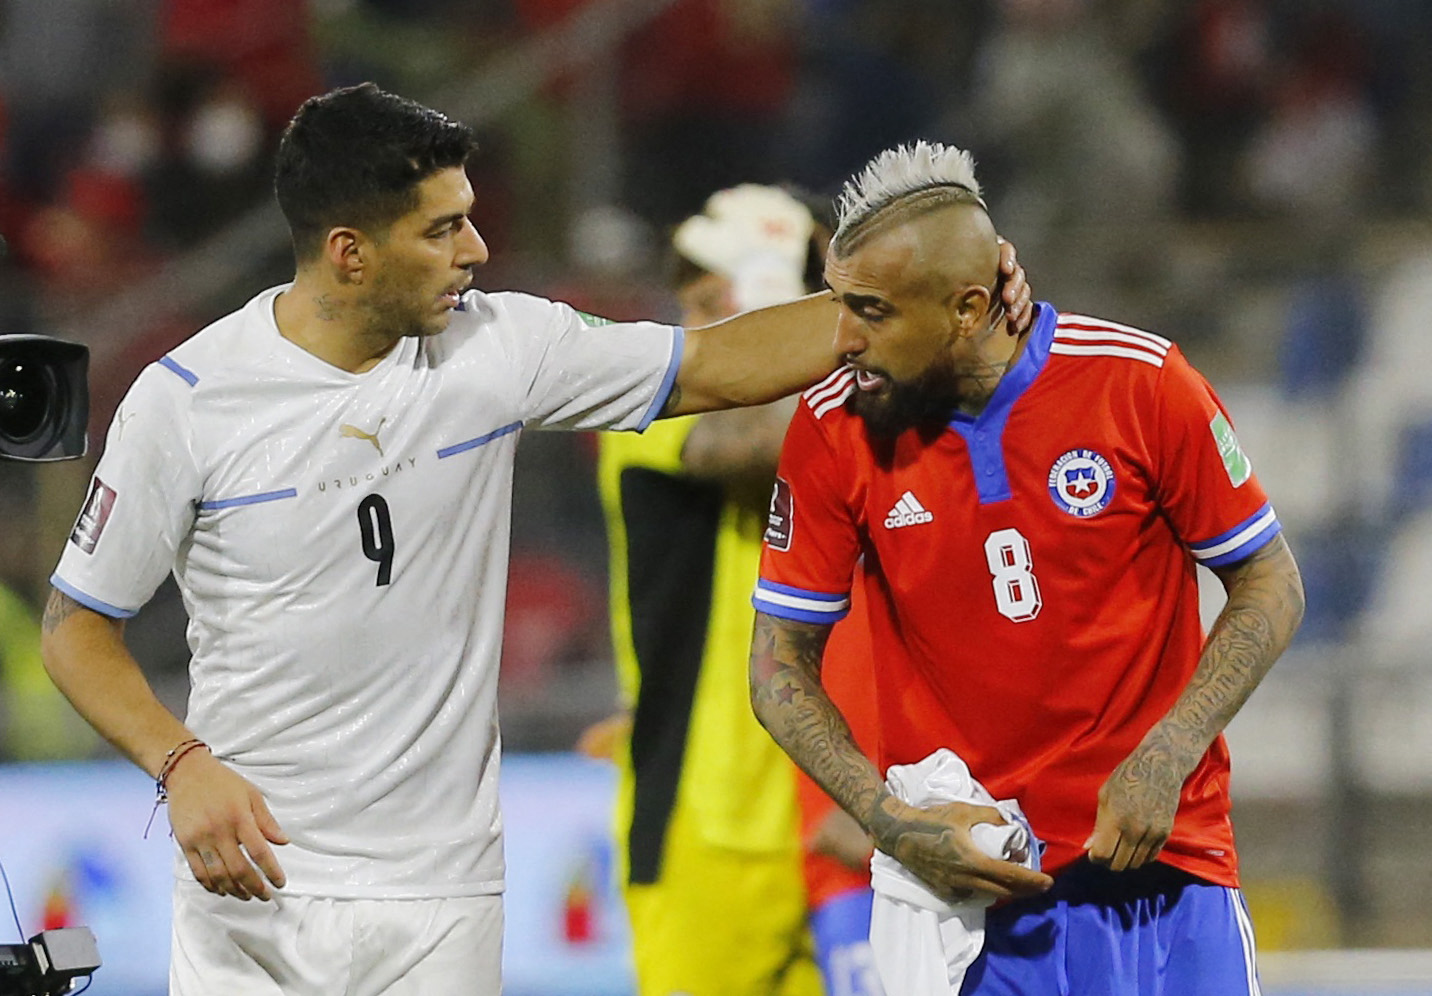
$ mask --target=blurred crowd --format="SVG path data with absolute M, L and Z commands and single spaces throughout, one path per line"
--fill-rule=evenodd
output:
M 1275 464 L 1268 488 L 1296 510 L 1285 517 L 1308 553 L 1314 639 L 1348 639 L 1375 593 L 1393 528 L 1432 503 L 1432 404 L 1404 361 L 1426 291 L 1432 239 L 1406 227 L 1432 214 L 1432 5 L 1417 0 L 794 0 L 652 0 L 649 18 L 619 44 L 539 75 L 510 111 L 479 123 L 484 149 L 472 171 L 479 198 L 475 221 L 496 255 L 480 286 L 532 289 L 617 318 L 674 314 L 661 279 L 662 233 L 719 187 L 741 182 L 788 182 L 825 194 L 878 149 L 919 136 L 974 149 L 998 225 L 1019 245 L 1038 295 L 1172 335 L 1209 372 L 1249 386 L 1254 428 Z M 105 302 L 190 256 L 225 252 L 220 232 L 269 200 L 269 158 L 283 124 L 306 95 L 367 79 L 423 101 L 481 76 L 482 69 L 602 0 L 4 0 L 0 27 L 0 332 L 51 332 L 80 325 L 110 347 L 94 375 L 93 449 L 120 394 L 141 365 L 265 284 L 248 281 L 204 306 L 152 310 L 138 326 L 108 327 Z M 603 537 L 590 482 L 590 443 L 568 439 L 525 441 L 518 482 L 512 598 L 504 676 L 509 744 L 564 747 L 611 687 L 602 597 Z M 0 466 L 0 758 L 84 755 L 101 750 L 50 693 L 38 664 L 34 627 L 48 572 L 83 480 Z M 172 703 L 182 703 L 185 654 L 177 597 L 167 589 L 130 632 Z M 1339 489 L 1340 462 L 1361 439 L 1382 447 L 1381 495 Z M 614 152 L 618 171 L 603 204 L 576 197 L 599 147 Z M 595 80 L 610 87 L 612 116 L 598 131 L 574 111 Z M 1382 406 L 1345 433 L 1337 404 L 1350 390 L 1380 395 Z M 1299 453 L 1322 454 L 1314 471 L 1282 450 L 1288 419 L 1297 424 Z M 281 281 L 288 263 L 278 245 L 262 279 Z M 1377 386 L 1385 374 L 1406 389 L 1389 400 Z

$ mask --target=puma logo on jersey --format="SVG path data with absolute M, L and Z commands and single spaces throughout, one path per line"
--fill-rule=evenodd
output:
M 362 439 L 371 442 L 379 452 L 380 456 L 384 455 L 378 436 L 387 417 L 380 419 L 378 425 L 371 434 L 350 424 L 341 424 L 339 431 L 341 437 Z
M 933 514 L 924 508 L 912 492 L 907 490 L 888 513 L 884 523 L 886 529 L 892 529 L 931 522 L 933 518 Z
M 124 429 L 128 421 L 133 418 L 135 413 L 126 413 L 122 405 L 116 413 L 117 438 L 122 440 Z

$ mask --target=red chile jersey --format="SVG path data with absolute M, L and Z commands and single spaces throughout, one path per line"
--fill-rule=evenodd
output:
M 1212 389 L 1166 338 L 1106 321 L 1056 311 L 1041 302 L 1026 346 L 978 418 L 959 417 L 941 431 L 911 430 L 884 442 L 870 436 L 846 402 L 854 392 L 853 373 L 841 370 L 806 392 L 785 440 L 754 604 L 763 613 L 805 622 L 832 623 L 845 614 L 853 569 L 864 554 L 879 726 L 879 766 L 919 761 L 940 746 L 954 749 L 996 798 L 1016 798 L 1048 847 L 1043 866 L 1054 873 L 1078 858 L 1094 825 L 1098 790 L 1107 777 L 1172 706 L 1193 674 L 1203 644 L 1194 565 L 1223 566 L 1246 559 L 1276 536 L 1281 528 Z M 1186 782 L 1163 861 L 1218 884 L 1237 885 L 1237 864 L 1229 815 L 1229 757 L 1220 735 Z

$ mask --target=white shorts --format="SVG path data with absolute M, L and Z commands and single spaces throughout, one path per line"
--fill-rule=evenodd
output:
M 175 888 L 170 973 L 170 996 L 470 996 L 496 996 L 500 993 L 503 920 L 501 895 L 435 899 L 332 899 L 288 895 L 266 902 L 213 895 L 194 882 L 179 880 Z

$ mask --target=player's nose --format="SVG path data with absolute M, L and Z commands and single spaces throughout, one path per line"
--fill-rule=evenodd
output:
M 480 234 L 470 220 L 465 219 L 463 229 L 458 242 L 456 265 L 463 267 L 470 267 L 486 263 L 490 257 L 489 249 Z
M 835 351 L 843 357 L 856 356 L 866 349 L 867 343 L 861 329 L 861 325 L 850 312 L 842 308 L 837 317 L 834 345 Z

